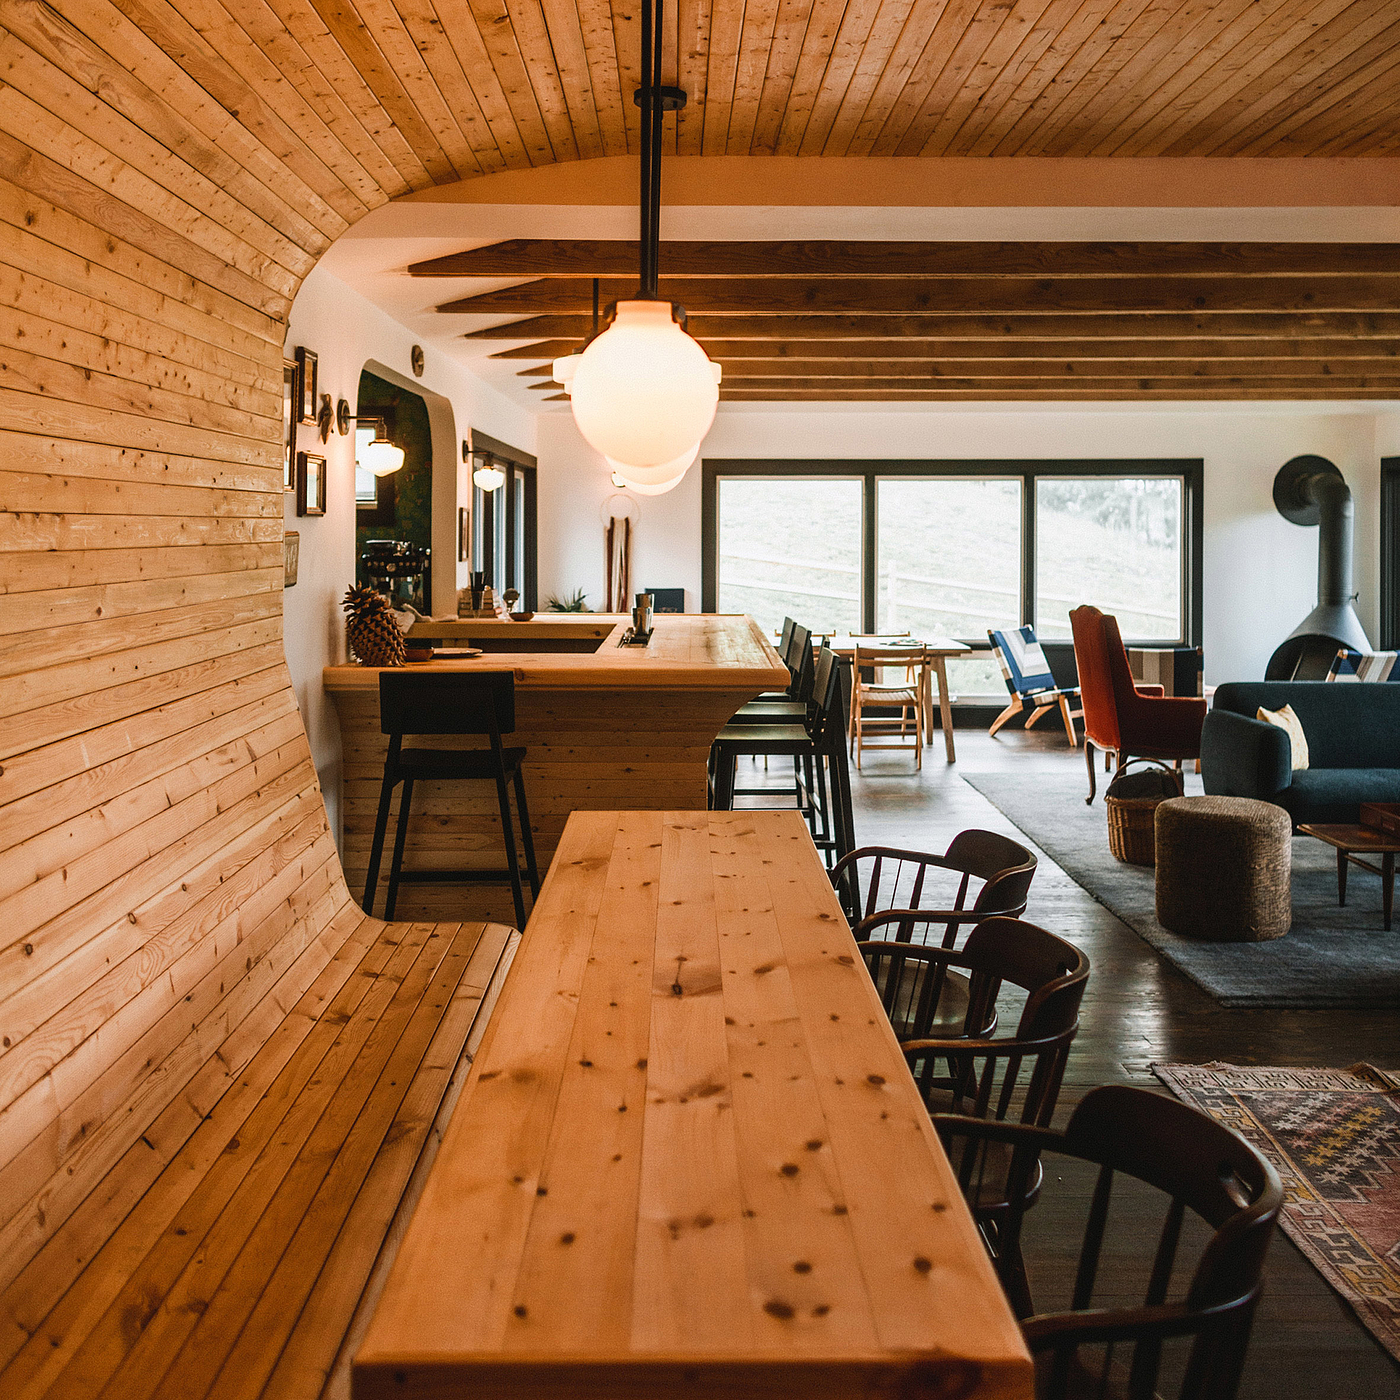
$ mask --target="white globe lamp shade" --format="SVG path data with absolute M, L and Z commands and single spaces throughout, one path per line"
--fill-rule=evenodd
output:
M 615 469 L 612 474 L 612 482 L 618 489 L 633 491 L 642 496 L 658 496 L 666 493 L 677 487 L 687 473 L 688 467 L 669 479 L 658 483 L 643 483 L 635 482 Z
M 656 468 L 697 447 L 713 422 L 718 400 L 719 367 L 711 362 L 697 343 L 673 321 L 670 302 L 659 301 L 619 301 L 612 325 L 587 346 L 574 369 L 570 388 L 574 418 L 584 438 L 603 456 L 634 468 Z
M 551 371 L 551 376 L 554 381 L 560 384 L 566 394 L 570 393 L 575 371 L 581 358 L 581 352 L 575 351 L 567 355 L 557 358 L 552 362 Z
M 477 468 L 473 475 L 473 480 L 476 486 L 487 492 L 493 492 L 499 489 L 506 480 L 505 473 L 493 466 Z
M 405 450 L 384 439 L 377 439 L 366 444 L 361 453 L 361 463 L 377 477 L 388 475 L 402 468 Z
M 653 467 L 635 467 L 611 458 L 604 458 L 612 472 L 625 478 L 634 487 L 676 482 L 694 462 L 699 452 L 698 443 L 695 447 L 666 463 Z

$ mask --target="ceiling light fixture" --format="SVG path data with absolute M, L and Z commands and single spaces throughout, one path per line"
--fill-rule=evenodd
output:
M 679 484 L 697 456 L 699 450 L 698 445 L 671 461 L 654 467 L 636 468 L 609 458 L 604 458 L 611 470 L 614 484 L 636 490 L 642 494 L 661 494 Z
M 484 465 L 477 468 L 473 474 L 473 483 L 485 492 L 493 492 L 501 488 L 507 479 L 505 473 L 495 466 L 493 457 L 489 453 L 484 455 L 483 460 Z
M 656 470 L 696 451 L 714 419 L 721 370 L 685 331 L 685 308 L 658 298 L 658 281 L 662 122 L 665 112 L 681 110 L 687 97 L 681 89 L 659 86 L 663 0 L 642 0 L 642 86 L 633 95 L 642 112 L 639 289 L 635 299 L 617 302 L 609 329 L 589 341 L 582 353 L 554 361 L 553 376 L 570 394 L 575 422 L 588 443 L 628 475 L 638 469 Z

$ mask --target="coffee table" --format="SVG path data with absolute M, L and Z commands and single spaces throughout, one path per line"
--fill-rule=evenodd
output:
M 1298 832 L 1320 840 L 1337 850 L 1339 905 L 1345 905 L 1348 862 L 1381 876 L 1384 926 L 1385 931 L 1391 930 L 1396 852 L 1400 852 L 1400 836 L 1393 836 L 1368 826 L 1357 824 L 1303 824 L 1298 827 Z M 1363 855 L 1381 856 L 1380 866 L 1365 859 Z

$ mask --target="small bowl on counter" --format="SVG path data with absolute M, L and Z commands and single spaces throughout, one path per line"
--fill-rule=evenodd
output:
M 433 661 L 434 656 L 434 647 L 430 644 L 420 644 L 406 643 L 406 660 L 410 663 L 421 663 Z
M 532 611 L 521 611 L 519 612 L 513 612 L 509 614 L 511 620 L 517 622 L 527 622 L 533 619 L 536 614 Z

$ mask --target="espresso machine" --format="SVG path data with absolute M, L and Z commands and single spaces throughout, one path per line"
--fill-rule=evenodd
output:
M 409 602 L 424 614 L 428 611 L 428 593 L 427 576 L 431 552 L 429 547 L 395 539 L 367 540 L 361 559 L 363 569 L 378 591 L 387 595 L 395 606 Z

